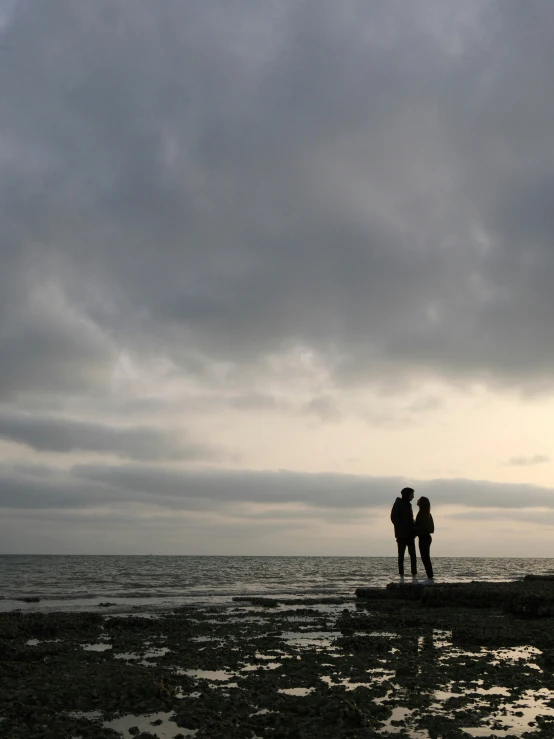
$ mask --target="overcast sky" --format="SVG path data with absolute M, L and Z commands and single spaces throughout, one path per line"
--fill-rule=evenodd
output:
M 428 0 L 370 3 L 360 0 L 94 0 L 0 0 L 0 552 L 51 553 L 282 554 L 395 555 L 389 510 L 402 485 L 431 498 L 436 526 L 433 553 L 439 555 L 554 556 L 554 2 Z

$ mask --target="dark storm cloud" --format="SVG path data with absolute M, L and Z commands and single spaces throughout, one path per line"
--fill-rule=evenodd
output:
M 494 509 L 496 510 L 478 511 L 474 511 L 468 510 L 463 512 L 451 514 L 451 518 L 462 521 L 492 523 L 497 531 L 499 526 L 504 524 L 508 521 L 512 521 L 517 524 L 530 524 L 551 528 L 554 524 L 554 510 L 526 510 L 506 509 L 502 510 Z
M 172 433 L 145 427 L 114 427 L 103 424 L 78 421 L 70 419 L 15 415 L 0 412 L 0 438 L 24 444 L 40 452 L 50 452 L 67 453 L 78 451 L 101 453 L 142 461 L 183 460 L 209 460 L 219 456 L 214 449 L 192 442 L 182 442 Z
M 82 485 L 75 486 L 63 471 L 51 471 L 46 475 L 37 468 L 23 470 L 13 469 L 4 464 L 0 469 L 0 505 L 4 509 L 81 509 L 98 505 L 107 504 L 114 499 L 114 491 L 104 487 L 84 481 Z
M 530 456 L 515 456 L 510 458 L 507 464 L 514 466 L 531 466 L 539 464 L 543 464 L 550 461 L 550 457 L 546 455 L 542 454 L 537 454 Z
M 541 388 L 552 383 L 554 362 L 554 312 L 552 227 L 554 168 L 548 156 L 554 112 L 551 72 L 554 62 L 554 6 L 550 3 L 490 2 L 338 3 L 327 0 L 273 3 L 99 1 L 93 5 L 55 0 L 21 2 L 0 31 L 0 216 L 2 221 L 0 299 L 0 391 L 7 398 L 25 390 L 59 392 L 101 386 L 122 346 L 140 356 L 169 355 L 187 371 L 203 374 L 215 358 L 242 365 L 299 344 L 315 350 L 340 382 L 428 373 Z M 54 285 L 63 298 L 59 306 L 41 296 L 45 283 Z
M 201 510 L 223 512 L 236 504 L 262 504 L 277 506 L 298 505 L 297 518 L 324 514 L 331 520 L 345 519 L 359 510 L 390 507 L 402 487 L 409 484 L 416 489 L 416 495 L 426 494 L 431 500 L 434 508 L 454 505 L 467 508 L 494 509 L 507 512 L 541 507 L 554 510 L 554 490 L 530 485 L 511 485 L 461 479 L 421 481 L 333 474 L 310 474 L 281 471 L 277 472 L 218 470 L 173 470 L 133 464 L 121 465 L 76 465 L 70 471 L 52 470 L 47 474 L 38 466 L 3 466 L 0 475 L 0 504 L 2 508 L 91 508 L 108 504 L 150 504 L 166 510 Z
M 34 218 L 32 212 L 18 216 L 9 209 L 10 168 L 2 166 L 2 127 L 0 123 L 0 166 L 2 170 L 0 181 L 0 213 L 2 217 L 2 233 L 0 239 L 0 389 L 0 402 L 16 398 L 23 392 L 79 393 L 104 388 L 107 377 L 116 360 L 116 348 L 108 335 L 87 314 L 68 302 L 67 297 L 55 274 L 56 261 L 46 241 L 48 233 L 29 235 L 25 220 Z
M 311 399 L 304 407 L 303 411 L 309 415 L 317 417 L 320 421 L 327 421 L 336 422 L 341 420 L 342 416 L 341 412 L 336 402 L 331 397 L 325 396 L 318 396 Z
M 131 465 L 118 466 L 96 465 L 81 465 L 73 468 L 73 475 L 90 483 L 99 483 L 130 491 L 135 491 L 176 498 L 195 498 L 206 501 L 276 503 L 299 503 L 314 507 L 347 508 L 364 508 L 391 504 L 401 488 L 408 484 L 416 489 L 418 495 L 425 494 L 433 500 L 433 504 L 499 508 L 554 507 L 554 490 L 530 485 L 496 483 L 458 479 L 422 481 L 410 481 L 399 478 L 384 478 L 337 474 L 307 474 L 284 471 L 270 472 L 215 470 L 189 471 L 171 471 Z

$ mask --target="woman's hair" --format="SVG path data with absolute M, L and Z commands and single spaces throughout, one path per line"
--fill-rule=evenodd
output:
M 431 506 L 430 502 L 428 498 L 424 496 L 423 496 L 419 498 L 418 503 L 420 511 L 424 514 L 428 516 L 430 515 L 431 510 Z

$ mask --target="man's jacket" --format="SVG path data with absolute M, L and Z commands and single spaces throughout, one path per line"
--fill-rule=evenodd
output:
M 391 511 L 391 520 L 394 525 L 395 538 L 409 538 L 414 537 L 414 519 L 412 507 L 410 502 L 398 497 L 395 501 Z

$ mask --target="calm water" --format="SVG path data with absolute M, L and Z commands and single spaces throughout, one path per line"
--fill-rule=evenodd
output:
M 123 611 L 139 605 L 141 611 L 165 609 L 185 604 L 229 604 L 233 596 L 250 595 L 273 597 L 302 597 L 320 595 L 339 596 L 352 594 L 357 586 L 383 586 L 396 579 L 396 559 L 392 557 L 237 557 L 151 556 L 32 556 L 0 555 L 0 612 L 19 608 L 27 610 L 95 610 L 100 602 L 110 601 Z M 434 558 L 437 581 L 458 582 L 476 580 L 498 581 L 520 579 L 527 573 L 545 574 L 554 572 L 554 559 L 506 558 Z M 40 598 L 39 603 L 25 603 L 21 598 Z

